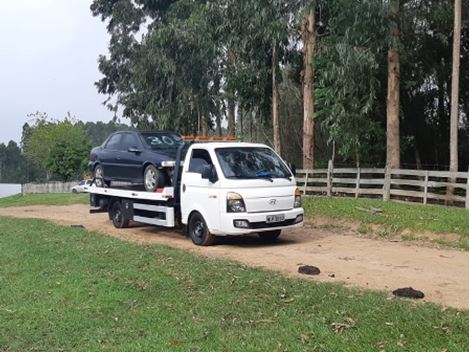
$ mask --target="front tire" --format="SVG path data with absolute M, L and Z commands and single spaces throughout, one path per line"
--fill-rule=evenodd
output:
M 129 219 L 124 216 L 122 209 L 122 203 L 119 201 L 115 201 L 112 205 L 110 212 L 110 216 L 114 226 L 117 228 L 124 228 L 128 227 L 129 223 Z
M 148 192 L 154 192 L 159 188 L 163 187 L 165 183 L 165 176 L 163 172 L 159 170 L 153 165 L 149 165 L 145 168 L 144 175 L 144 182 L 145 190 Z
M 258 235 L 261 239 L 267 242 L 273 242 L 277 240 L 277 239 L 281 234 L 281 230 L 274 230 L 270 231 L 262 232 L 258 233 Z
M 207 227 L 206 223 L 201 214 L 195 212 L 191 217 L 188 224 L 188 231 L 193 243 L 199 246 L 210 246 L 215 242 L 216 236 L 210 233 Z

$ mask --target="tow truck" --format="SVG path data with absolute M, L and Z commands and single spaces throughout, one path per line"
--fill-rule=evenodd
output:
M 91 185 L 84 188 L 90 195 L 91 213 L 107 212 L 115 228 L 127 228 L 131 221 L 170 228 L 182 228 L 185 234 L 189 235 L 195 245 L 205 246 L 212 245 L 218 236 L 235 236 L 256 233 L 264 240 L 271 241 L 277 239 L 283 229 L 303 226 L 304 211 L 301 204 L 301 191 L 296 187 L 295 172 L 292 166 L 284 161 L 269 147 L 263 144 L 218 140 L 201 140 L 195 138 L 185 142 L 178 148 L 175 160 L 162 162 L 160 168 L 166 168 L 171 177 L 171 184 L 152 192 L 143 191 L 130 188 L 108 186 L 103 182 L 97 182 L 94 178 Z

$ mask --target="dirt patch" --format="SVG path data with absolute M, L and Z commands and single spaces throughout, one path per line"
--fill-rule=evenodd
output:
M 423 300 L 453 307 L 468 309 L 468 289 L 469 283 L 468 252 L 448 249 L 441 249 L 418 246 L 403 242 L 394 242 L 364 238 L 348 228 L 328 227 L 320 227 L 316 224 L 307 224 L 304 228 L 285 231 L 276 244 L 265 244 L 256 236 L 221 238 L 217 245 L 209 247 L 198 247 L 179 232 L 150 226 L 137 225 L 127 229 L 117 229 L 113 227 L 106 214 L 89 214 L 87 205 L 70 205 L 68 206 L 35 206 L 0 209 L 0 215 L 27 218 L 37 218 L 46 219 L 65 226 L 80 224 L 88 229 L 129 241 L 140 243 L 158 243 L 182 249 L 205 256 L 227 258 L 249 265 L 275 270 L 287 275 L 316 281 L 335 282 L 342 282 L 349 286 L 381 290 L 390 292 L 398 287 L 417 287 L 427 294 Z M 297 273 L 299 265 L 308 265 L 312 263 L 321 268 L 321 274 L 312 277 Z M 337 226 L 342 223 L 334 221 Z

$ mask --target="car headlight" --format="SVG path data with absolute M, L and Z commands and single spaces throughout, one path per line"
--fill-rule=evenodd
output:
M 294 208 L 298 208 L 302 206 L 301 201 L 301 194 L 302 192 L 297 188 L 296 187 L 295 193 L 294 204 Z
M 230 193 L 227 193 L 227 212 L 244 212 L 247 210 L 246 209 L 242 196 L 237 193 L 232 192 L 228 192 Z

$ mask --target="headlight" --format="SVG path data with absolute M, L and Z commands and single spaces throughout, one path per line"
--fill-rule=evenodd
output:
M 295 191 L 294 208 L 298 208 L 302 206 L 301 203 L 301 191 L 297 188 Z
M 245 212 L 246 208 L 242 196 L 237 193 L 230 192 L 228 193 L 227 194 L 227 212 Z

